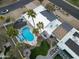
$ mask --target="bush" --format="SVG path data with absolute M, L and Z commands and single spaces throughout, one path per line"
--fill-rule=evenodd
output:
M 41 55 L 45 56 L 47 53 L 50 47 L 48 43 L 46 42 L 48 41 L 42 41 L 40 46 L 38 47 L 36 47 L 33 49 L 31 51 L 30 59 L 35 59 L 37 57 L 35 56 Z

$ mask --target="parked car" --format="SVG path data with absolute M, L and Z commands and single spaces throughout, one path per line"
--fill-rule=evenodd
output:
M 9 10 L 7 9 L 5 9 L 0 12 L 3 14 L 5 14 L 9 12 Z

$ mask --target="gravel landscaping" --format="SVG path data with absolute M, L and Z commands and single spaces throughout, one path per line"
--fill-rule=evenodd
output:
M 72 4 L 73 4 L 79 7 L 79 0 L 66 0 L 69 2 Z

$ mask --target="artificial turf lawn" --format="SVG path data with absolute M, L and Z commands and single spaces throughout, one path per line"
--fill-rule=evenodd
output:
M 64 59 L 59 55 L 60 54 L 56 55 L 54 59 Z
M 48 43 L 46 42 L 48 41 L 42 41 L 40 47 L 36 47 L 33 49 L 31 51 L 30 59 L 35 59 L 37 57 L 35 56 L 41 55 L 45 56 L 47 54 L 48 50 L 50 47 Z
M 79 7 L 79 0 L 66 0 L 69 2 L 72 4 L 73 4 Z

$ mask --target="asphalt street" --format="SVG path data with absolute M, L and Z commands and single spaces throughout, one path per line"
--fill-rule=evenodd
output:
M 18 8 L 19 8 L 25 5 L 26 4 L 27 4 L 32 1 L 34 0 L 21 0 L 13 4 L 0 8 L 0 13 L 1 15 L 1 11 L 7 9 L 9 10 L 9 12 L 17 9 Z
M 79 20 L 79 9 L 77 9 L 63 1 L 64 0 L 48 0 L 60 7 L 67 12 Z
M 62 0 L 48 0 L 57 5 L 60 7 L 64 10 L 76 18 L 79 19 L 79 9 L 77 9 L 72 6 L 71 6 Z M 19 8 L 25 5 L 25 4 L 28 4 L 30 2 L 34 0 L 21 0 L 13 4 L 0 8 L 0 13 L 2 10 L 8 9 L 9 10 L 9 12 L 18 8 Z M 0 14 L 1 14 L 1 13 Z

